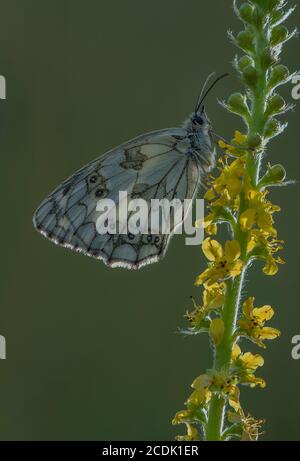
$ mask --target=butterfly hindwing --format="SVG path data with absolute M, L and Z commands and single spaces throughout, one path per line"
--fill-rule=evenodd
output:
M 195 195 L 201 176 L 199 165 L 193 158 L 187 155 L 188 143 L 185 129 L 173 128 L 154 132 L 140 136 L 110 151 L 82 168 L 56 189 L 38 208 L 34 217 L 34 225 L 45 236 L 56 243 L 102 260 L 111 267 L 120 266 L 134 269 L 159 260 L 164 256 L 172 233 L 168 234 L 128 234 L 102 235 L 97 232 L 96 223 L 99 213 L 96 209 L 99 199 L 108 198 L 114 200 L 118 206 L 119 191 L 127 191 L 129 198 L 142 198 L 148 202 L 152 199 L 192 199 Z

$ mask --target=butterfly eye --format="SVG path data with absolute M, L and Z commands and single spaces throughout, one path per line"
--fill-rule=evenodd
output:
M 201 125 L 203 125 L 203 118 L 199 115 L 197 116 L 196 116 L 194 120 L 196 124 Z

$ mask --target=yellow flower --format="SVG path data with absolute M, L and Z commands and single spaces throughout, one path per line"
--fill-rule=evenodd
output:
M 211 188 L 205 193 L 204 198 L 205 200 L 209 201 L 213 201 L 217 196 L 213 188 Z
M 243 184 L 243 180 L 245 173 L 245 159 L 236 159 L 230 164 L 224 164 L 223 168 L 220 175 L 213 183 L 213 187 L 217 194 L 222 194 L 225 190 L 228 194 L 228 198 L 231 200 L 233 199 L 241 192 Z
M 197 305 L 194 299 L 192 297 L 192 299 L 194 306 L 194 310 L 186 313 L 186 317 L 188 320 L 192 325 L 192 326 L 198 330 L 202 327 L 203 321 L 205 321 L 207 316 L 209 313 L 210 309 L 205 306 Z
M 240 392 L 237 383 L 238 381 L 236 376 L 231 375 L 229 371 L 223 370 L 213 374 L 213 377 L 211 389 L 215 390 L 226 397 L 228 400 L 228 404 L 237 411 L 240 407 L 239 396 L 240 398 Z
M 187 312 L 186 316 L 191 323 L 196 329 L 200 329 L 202 326 L 207 327 L 203 323 L 206 319 L 210 320 L 208 317 L 211 311 L 221 308 L 224 302 L 225 283 L 215 283 L 205 289 L 203 293 L 203 305 L 197 305 L 194 299 L 192 299 L 194 306 L 194 310 L 191 312 Z
M 242 213 L 240 217 L 240 224 L 243 231 L 249 231 L 255 225 L 262 230 L 269 236 L 276 237 L 277 233 L 275 228 L 273 226 L 274 221 L 273 220 L 272 214 L 277 211 L 280 211 L 280 207 L 274 205 L 270 202 L 266 200 L 267 191 L 262 192 L 251 189 L 246 193 L 246 198 L 248 205 L 247 210 Z
M 187 402 L 187 404 L 192 404 L 196 406 L 200 406 L 210 401 L 212 393 L 211 392 L 209 388 L 212 382 L 212 378 L 208 375 L 207 374 L 203 374 L 196 378 L 193 382 L 191 386 L 194 390 Z
M 263 272 L 267 275 L 271 275 L 269 276 L 275 275 L 278 271 L 278 264 L 285 264 L 284 260 L 283 260 L 279 257 L 275 258 L 272 256 L 268 256 L 266 259 L 266 264 L 263 269 Z
M 191 423 L 194 418 L 189 410 L 182 410 L 178 412 L 177 412 L 175 416 L 172 421 L 172 424 L 175 425 L 182 424 L 182 423 L 186 425 L 187 430 L 187 434 L 183 436 L 178 436 L 177 435 L 176 440 L 181 441 L 194 441 L 199 440 L 199 434 L 196 428 Z
M 204 220 L 204 228 L 207 234 L 210 235 L 216 235 L 217 231 L 217 226 L 215 222 L 214 221 L 215 217 L 216 217 L 214 213 L 211 213 L 205 217 Z
M 262 366 L 263 366 L 264 362 L 263 358 L 259 355 L 258 354 L 254 355 L 250 353 L 246 353 L 242 354 L 240 347 L 236 344 L 235 344 L 232 351 L 232 361 L 237 362 L 242 365 L 242 367 L 246 369 L 247 370 L 256 370 L 257 367 Z
M 199 407 L 205 404 L 209 401 L 211 397 L 211 393 L 208 389 L 204 388 L 199 388 L 192 392 L 192 393 L 189 397 L 186 403 L 187 405 L 191 405 L 194 407 Z
M 213 378 L 207 374 L 203 374 L 195 378 L 195 379 L 192 384 L 191 387 L 197 390 L 202 389 L 208 388 L 212 383 L 213 382 Z
M 266 261 L 263 271 L 266 275 L 275 275 L 278 271 L 278 264 L 286 264 L 280 257 L 274 257 L 274 254 L 283 249 L 282 243 L 285 243 L 281 240 L 276 239 L 267 234 L 263 231 L 258 229 L 252 229 L 250 233 L 247 246 L 247 250 L 248 254 L 252 252 L 257 253 L 258 255 L 263 257 Z
M 262 425 L 266 421 L 262 420 L 257 420 L 250 415 L 246 416 L 241 408 L 240 408 L 238 412 L 234 413 L 229 411 L 227 414 L 227 418 L 230 423 L 241 426 L 242 432 L 241 441 L 256 441 L 260 435 L 259 431 Z
M 193 382 L 191 386 L 194 390 L 188 399 L 186 403 L 189 406 L 196 407 L 200 407 L 204 405 L 210 401 L 212 394 L 209 387 L 213 379 L 207 374 L 203 374 L 196 378 Z
M 217 232 L 217 225 L 215 221 L 215 220 L 217 217 L 215 213 L 213 212 L 209 213 L 203 220 L 203 218 L 196 221 L 195 223 L 195 227 L 198 228 L 204 228 L 205 232 L 209 235 L 215 235 Z
M 218 241 L 207 238 L 202 242 L 202 249 L 206 257 L 212 264 L 201 274 L 197 278 L 195 284 L 197 286 L 204 284 L 207 286 L 214 284 L 215 282 L 239 275 L 241 272 L 244 264 L 240 258 L 240 246 L 238 240 L 226 241 L 224 249 Z
M 243 384 L 247 384 L 251 387 L 259 386 L 260 388 L 264 388 L 266 387 L 266 383 L 264 379 L 259 377 L 257 377 L 253 374 L 245 374 L 242 378 L 241 383 Z
M 178 412 L 177 412 L 172 421 L 172 424 L 175 425 L 180 424 L 186 422 L 186 420 L 189 420 L 190 414 L 188 410 L 182 410 Z
M 254 307 L 254 299 L 255 298 L 251 297 L 243 303 L 243 316 L 238 322 L 242 333 L 249 338 L 254 342 L 261 347 L 265 348 L 263 341 L 267 339 L 273 339 L 277 338 L 280 334 L 279 330 L 269 327 L 264 326 L 265 322 L 269 320 L 274 316 L 274 312 L 271 306 L 267 305 L 257 308 Z
M 225 284 L 226 283 L 223 282 L 219 283 L 215 283 L 206 288 L 203 293 L 203 300 L 204 306 L 208 307 L 210 309 L 216 309 L 222 307 L 224 300 L 225 288 Z
M 232 355 L 232 363 L 233 371 L 239 378 L 239 382 L 243 384 L 249 384 L 251 388 L 257 385 L 263 388 L 266 386 L 265 381 L 261 378 L 254 376 L 254 372 L 255 372 L 257 368 L 263 366 L 265 360 L 258 354 L 253 355 L 251 352 L 242 353 L 240 348 L 236 343 L 233 348 Z
M 227 158 L 224 159 L 220 158 L 221 166 L 219 176 L 211 181 L 211 187 L 204 196 L 205 200 L 208 200 L 214 206 L 228 207 L 237 208 L 240 192 L 242 191 L 245 174 L 245 167 L 246 163 L 244 158 L 238 158 L 229 164 Z
M 185 423 L 186 425 L 187 430 L 187 434 L 183 436 L 176 436 L 176 440 L 179 441 L 198 441 L 199 439 L 199 434 L 197 429 L 189 423 Z
M 205 397 L 202 401 L 202 405 L 206 403 L 211 399 L 212 392 L 216 392 L 223 395 L 228 399 L 228 403 L 237 411 L 240 406 L 239 401 L 239 391 L 236 385 L 237 381 L 235 377 L 232 376 L 227 372 L 223 370 L 218 372 L 216 371 L 211 371 L 211 374 L 203 374 L 197 377 L 192 384 L 192 386 L 195 390 L 191 397 L 196 393 L 194 392 L 200 392 L 201 396 L 205 395 Z M 190 403 L 190 400 L 187 402 Z
M 247 135 L 243 134 L 240 132 L 236 130 L 235 133 L 233 141 L 237 144 L 241 146 L 245 146 L 247 142 Z
M 243 148 L 241 151 L 238 146 L 245 146 L 246 144 L 247 139 L 247 135 L 245 135 L 239 132 L 240 131 L 235 131 L 235 135 L 233 141 L 232 139 L 233 144 L 236 144 L 237 146 L 231 145 L 221 140 L 218 143 L 220 148 L 224 149 L 225 150 L 231 155 L 238 157 L 243 154 L 245 153 Z
M 231 393 L 229 394 L 228 401 L 229 404 L 236 412 L 240 410 L 241 407 L 239 402 L 240 394 L 239 388 L 236 386 L 235 385 Z

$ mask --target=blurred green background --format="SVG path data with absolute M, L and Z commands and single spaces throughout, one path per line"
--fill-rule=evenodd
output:
M 138 134 L 153 129 L 179 125 L 192 109 L 203 80 L 210 72 L 232 72 L 231 77 L 221 83 L 207 101 L 207 108 L 216 132 L 230 139 L 233 130 L 241 128 L 240 121 L 224 111 L 216 102 L 241 87 L 230 65 L 236 51 L 226 38 L 227 30 L 240 31 L 240 25 L 232 13 L 231 1 L 206 0 L 116 0 L 112 2 L 97 0 L 0 0 L 0 73 L 7 78 L 7 101 L 0 101 L 1 203 L 1 227 L 2 255 L 0 332 L 7 339 L 7 360 L 0 361 L 0 439 L 5 440 L 167 440 L 184 431 L 184 427 L 172 427 L 170 422 L 175 412 L 182 409 L 193 379 L 211 365 L 211 355 L 206 337 L 185 338 L 177 333 L 178 327 L 186 325 L 182 315 L 190 307 L 189 294 L 200 295 L 200 291 L 193 287 L 194 278 L 204 268 L 205 262 L 199 248 L 185 246 L 183 237 L 175 237 L 164 261 L 135 272 L 107 268 L 101 263 L 55 246 L 35 232 L 31 223 L 33 212 L 45 196 L 75 170 L 110 148 Z M 299 190 L 297 185 L 272 190 L 273 201 L 283 207 L 277 221 L 280 235 L 286 242 L 285 258 L 287 263 L 274 278 L 262 276 L 261 267 L 251 268 L 246 294 L 255 294 L 257 305 L 270 303 L 277 309 L 273 325 L 282 330 L 282 337 L 262 352 L 267 362 L 260 374 L 267 379 L 268 388 L 242 391 L 243 406 L 256 416 L 267 418 L 265 440 L 300 440 L 299 411 L 300 361 L 291 359 L 291 337 L 300 333 L 299 286 Z M 299 113 L 297 109 L 286 116 L 290 125 L 285 134 L 273 142 L 268 158 L 272 163 L 283 162 L 291 179 L 299 179 Z M 284 58 L 292 69 L 299 68 L 299 41 L 293 40 L 285 47 Z M 282 91 L 290 102 L 292 85 Z M 300 18 L 298 10 L 289 24 L 296 25 Z

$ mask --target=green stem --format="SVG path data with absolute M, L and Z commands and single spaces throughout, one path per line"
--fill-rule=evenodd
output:
M 205 441 L 221 441 L 223 424 L 225 405 L 226 403 L 224 398 L 220 397 L 216 394 L 213 394 L 210 404 L 208 422 L 206 428 Z
M 241 293 L 246 269 L 246 266 L 241 274 L 233 280 L 228 281 L 225 300 L 223 310 L 223 318 L 225 330 L 223 339 L 219 346 L 216 347 L 216 350 L 214 364 L 214 369 L 220 370 L 229 366 L 230 365 L 232 349 L 234 341 L 234 333 L 236 326 L 237 315 L 240 302 Z M 209 409 L 208 422 L 206 428 L 206 440 L 210 441 L 214 440 L 219 441 L 222 437 L 223 421 L 226 404 L 226 398 L 220 398 L 216 393 L 212 397 Z
M 255 52 L 253 56 L 255 67 L 257 74 L 257 82 L 254 90 L 253 91 L 251 113 L 249 120 L 249 136 L 259 134 L 262 138 L 263 136 L 267 120 L 265 114 L 267 90 L 267 75 L 265 70 L 262 65 L 262 57 L 268 46 L 268 41 L 264 29 L 255 29 L 256 41 Z M 259 173 L 261 164 L 261 160 L 263 151 L 256 153 L 256 156 L 251 153 L 247 157 L 248 171 L 254 186 L 256 186 L 259 180 Z
M 227 287 L 225 300 L 223 308 L 224 334 L 223 340 L 216 348 L 214 366 L 215 370 L 220 370 L 229 367 L 231 359 L 232 349 L 235 339 L 234 333 L 236 328 L 236 324 L 240 303 L 241 293 L 248 262 L 247 255 L 247 245 L 248 233 L 242 232 L 238 223 L 234 233 L 234 238 L 240 243 L 241 249 L 241 258 L 245 264 L 244 269 L 238 277 L 227 282 Z M 267 47 L 268 43 L 265 30 L 258 28 L 255 29 L 256 37 L 256 46 L 253 55 L 254 62 L 257 73 L 257 83 L 253 91 L 251 113 L 249 120 L 249 135 L 259 135 L 263 137 L 266 122 L 265 111 L 267 91 L 267 82 L 266 73 L 261 63 L 262 56 Z M 206 440 L 214 440 L 218 441 L 222 440 L 223 422 L 226 405 L 226 399 L 214 394 L 212 397 L 208 414 L 208 422 L 206 428 Z M 247 157 L 247 171 L 255 187 L 258 184 L 262 152 L 254 154 L 250 151 Z M 246 208 L 242 194 L 239 212 L 239 217 Z
M 241 197 L 239 213 L 237 223 L 235 227 L 233 236 L 235 240 L 239 241 L 241 249 L 241 258 L 245 264 L 241 274 L 233 279 L 229 279 L 226 284 L 226 293 L 223 308 L 224 335 L 221 343 L 217 346 L 215 350 L 214 369 L 219 371 L 230 366 L 232 350 L 235 340 L 234 334 L 236 329 L 236 323 L 240 304 L 241 294 L 248 263 L 247 252 L 247 247 L 248 233 L 242 232 L 239 223 L 239 218 L 245 209 L 246 205 L 243 197 Z M 208 416 L 208 422 L 206 428 L 206 440 L 210 441 L 214 440 L 219 441 L 222 439 L 223 424 L 224 414 L 226 406 L 226 399 L 214 394 L 211 400 Z

